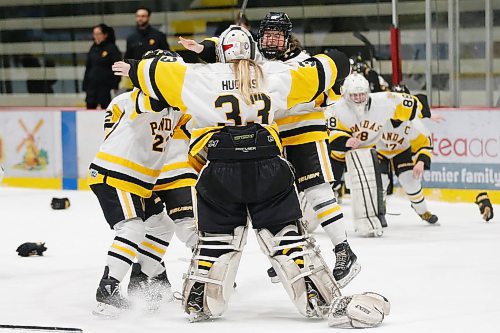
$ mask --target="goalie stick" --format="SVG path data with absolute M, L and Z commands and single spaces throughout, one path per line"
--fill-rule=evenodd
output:
M 12 325 L 0 325 L 0 331 L 5 330 L 3 329 L 16 330 L 28 331 L 49 332 L 83 332 L 83 330 L 78 328 L 74 328 L 54 327 L 34 326 Z

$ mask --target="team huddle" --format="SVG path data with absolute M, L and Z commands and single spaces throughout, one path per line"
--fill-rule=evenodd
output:
M 191 323 L 223 315 L 235 286 L 236 275 L 249 227 L 254 229 L 260 248 L 270 261 L 268 274 L 272 281 L 281 283 L 300 315 L 327 319 L 330 326 L 364 328 L 379 326 L 390 311 L 389 301 L 379 293 L 368 292 L 346 296 L 341 291 L 362 269 L 348 242 L 344 217 L 334 191 L 344 179 L 351 192 L 355 230 L 362 236 L 380 237 L 387 223 L 385 219 L 385 194 L 391 166 L 417 214 L 428 223 L 435 224 L 438 219 L 427 208 L 420 181 L 423 170 L 430 167 L 432 146 L 425 128 L 419 119 L 431 116 L 425 96 L 393 92 L 370 93 L 368 81 L 360 74 L 351 72 L 349 60 L 343 53 L 333 50 L 313 56 L 303 51 L 291 32 L 292 25 L 286 13 L 270 12 L 261 22 L 256 43 L 247 29 L 233 25 L 216 38 L 209 38 L 200 43 L 180 38 L 180 44 L 197 53 L 207 64 L 187 64 L 174 52 L 158 50 L 146 53 L 141 61 L 127 60 L 112 65 L 116 74 L 130 77 L 135 90 L 116 97 L 108 107 L 104 124 L 105 138 L 89 170 L 89 184 L 98 199 L 108 223 L 116 234 L 108 252 L 105 270 L 96 292 L 97 306 L 92 312 L 98 316 L 115 317 L 129 307 L 129 301 L 120 293 L 120 285 L 130 270 L 129 295 L 142 295 L 152 311 L 173 298 L 163 258 L 174 234 L 192 250 L 192 259 L 185 275 L 181 300 Z M 336 266 L 329 269 L 310 234 L 320 224 L 332 242 Z

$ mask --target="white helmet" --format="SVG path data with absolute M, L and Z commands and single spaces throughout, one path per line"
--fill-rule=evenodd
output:
M 344 98 L 351 109 L 358 113 L 363 113 L 368 102 L 369 95 L 370 91 L 369 83 L 364 76 L 356 72 L 355 72 L 347 76 L 341 89 L 341 93 Z
M 222 33 L 219 38 L 216 51 L 219 61 L 223 63 L 227 63 L 233 60 L 242 59 L 248 59 L 255 60 L 255 56 L 256 43 L 248 30 L 240 26 L 232 25 Z

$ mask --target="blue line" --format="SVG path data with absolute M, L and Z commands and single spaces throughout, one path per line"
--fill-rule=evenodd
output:
M 78 187 L 78 174 L 77 151 L 77 140 L 76 117 L 76 111 L 61 111 L 61 127 L 62 131 L 61 135 L 62 139 L 62 149 L 63 171 L 62 185 L 64 189 L 76 190 Z

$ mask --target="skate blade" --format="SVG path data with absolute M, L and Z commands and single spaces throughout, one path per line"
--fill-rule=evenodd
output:
M 359 273 L 361 269 L 361 265 L 356 262 L 352 265 L 352 266 L 349 273 L 343 278 L 337 281 L 339 288 L 343 288 L 353 280 Z
M 115 319 L 119 317 L 120 315 L 124 310 L 118 308 L 111 305 L 100 302 L 98 302 L 96 307 L 92 312 L 92 314 L 100 318 L 105 319 Z
M 383 230 L 379 229 L 381 230 L 374 230 L 368 233 L 368 237 L 379 238 L 383 236 Z
M 190 312 L 188 316 L 188 319 L 190 323 L 198 322 L 203 321 L 210 319 L 210 317 L 206 314 L 202 312 L 198 312 L 194 311 L 196 312 Z

